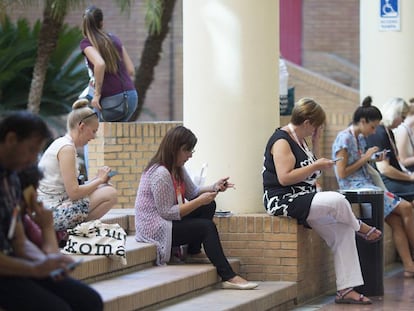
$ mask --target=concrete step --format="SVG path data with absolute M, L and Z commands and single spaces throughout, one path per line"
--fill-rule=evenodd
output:
M 253 290 L 231 290 L 216 288 L 195 297 L 183 300 L 165 307 L 158 308 L 157 310 L 168 311 L 190 311 L 194 310 L 201 311 L 220 311 L 225 310 L 250 311 L 273 310 L 280 306 L 294 305 L 296 296 L 296 283 L 292 282 L 284 282 L 270 281 L 268 282 L 258 282 L 259 286 Z
M 130 235 L 134 235 L 135 233 L 135 213 L 134 209 L 112 209 L 105 215 L 100 219 L 104 223 L 117 223 Z
M 117 311 L 140 310 L 144 311 L 163 310 L 206 310 L 210 311 L 227 310 L 247 311 L 254 310 L 286 310 L 288 306 L 293 306 L 297 295 L 297 283 L 285 282 L 260 282 L 257 289 L 244 291 L 221 289 L 221 281 L 217 274 L 215 267 L 211 264 L 183 264 L 179 265 L 155 266 L 156 254 L 156 245 L 136 242 L 133 235 L 135 229 L 134 225 L 133 210 L 113 210 L 101 220 L 107 223 L 118 223 L 129 233 L 126 244 L 127 260 L 127 265 L 123 265 L 118 261 L 102 256 L 72 256 L 77 259 L 81 257 L 85 260 L 71 275 L 88 283 L 99 292 L 105 302 L 105 311 Z M 229 259 L 234 271 L 239 272 L 241 262 L 237 259 Z
M 89 283 L 118 275 L 127 273 L 131 271 L 135 271 L 154 266 L 154 263 L 156 259 L 156 246 L 152 244 L 136 242 L 133 236 L 127 236 L 126 247 L 127 257 L 127 265 L 122 265 L 119 261 L 102 256 L 71 255 L 75 260 L 81 258 L 85 261 L 73 271 L 71 275 L 76 278 Z
M 199 291 L 217 285 L 220 281 L 215 268 L 212 264 L 187 264 L 183 265 L 172 265 L 152 267 L 122 275 L 105 280 L 92 283 L 91 286 L 101 294 L 105 303 L 105 311 L 115 311 L 142 310 L 143 308 L 151 306 L 157 308 L 158 305 L 190 293 Z M 229 260 L 234 270 L 237 271 L 239 266 L 239 261 L 235 260 Z

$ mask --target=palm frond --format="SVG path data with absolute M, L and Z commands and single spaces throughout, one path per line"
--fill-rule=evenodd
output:
M 148 29 L 150 34 L 153 35 L 159 34 L 161 31 L 161 21 L 163 10 L 163 1 L 159 0 L 146 0 L 145 3 L 146 8 L 145 23 Z

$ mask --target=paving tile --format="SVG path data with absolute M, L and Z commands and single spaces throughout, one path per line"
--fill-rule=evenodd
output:
M 387 270 L 384 276 L 384 296 L 370 297 L 373 302 L 373 305 L 339 305 L 334 303 L 335 295 L 334 293 L 325 296 L 312 301 L 304 305 L 299 306 L 291 310 L 300 311 L 308 311 L 312 310 L 329 311 L 340 311 L 344 310 L 349 311 L 375 310 L 394 311 L 403 311 L 414 310 L 414 278 L 405 278 L 403 275 L 403 270 L 401 264 L 396 264 L 386 268 Z

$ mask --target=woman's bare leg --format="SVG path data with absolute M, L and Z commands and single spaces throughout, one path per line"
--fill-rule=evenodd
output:
M 404 229 L 402 220 L 400 216 L 392 213 L 387 216 L 385 220 L 387 224 L 391 226 L 393 236 L 393 240 L 397 251 L 402 261 L 404 267 L 404 271 L 414 273 L 414 262 L 412 259 L 410 250 L 409 243 L 406 233 Z
M 107 213 L 117 202 L 117 190 L 113 187 L 109 185 L 105 185 L 100 187 L 91 194 L 89 198 L 90 198 L 89 214 L 87 218 L 87 221 L 99 219 Z

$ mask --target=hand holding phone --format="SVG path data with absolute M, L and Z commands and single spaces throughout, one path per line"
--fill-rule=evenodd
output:
M 374 153 L 371 157 L 372 160 L 379 160 L 381 157 L 382 156 L 385 158 L 390 156 L 391 150 L 387 149 L 383 149 L 385 150 L 379 151 Z
M 58 277 L 64 275 L 65 271 L 65 269 L 61 268 L 53 270 L 50 274 L 49 274 L 52 279 L 53 277 L 53 279 Z M 80 259 L 78 260 L 68 264 L 66 267 L 67 272 L 68 271 L 72 271 L 79 265 L 83 262 L 83 259 Z
M 110 177 L 110 178 L 118 174 L 118 172 L 114 170 L 112 170 L 108 173 L 108 177 Z

